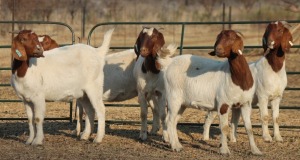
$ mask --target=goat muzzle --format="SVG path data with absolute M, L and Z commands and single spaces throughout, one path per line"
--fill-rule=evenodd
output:
M 147 57 L 148 56 L 150 52 L 148 51 L 150 50 L 144 47 L 143 46 L 140 50 L 140 55 L 143 57 Z

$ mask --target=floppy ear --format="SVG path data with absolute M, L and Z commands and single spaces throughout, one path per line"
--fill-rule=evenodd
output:
M 287 28 L 284 29 L 283 38 L 281 42 L 281 46 L 284 52 L 288 52 L 293 45 L 293 39 L 291 34 Z
M 24 47 L 19 40 L 15 37 L 13 40 L 11 49 L 12 55 L 15 59 L 22 61 L 26 61 L 27 59 L 27 55 Z
M 232 52 L 239 54 L 241 54 L 241 50 L 242 52 L 244 48 L 243 42 L 241 38 L 242 37 L 237 36 L 235 41 L 234 42 L 234 43 L 232 47 Z
M 151 56 L 155 57 L 158 52 L 163 46 L 165 43 L 164 37 L 162 33 L 159 32 L 158 34 L 157 41 L 156 40 L 155 44 L 153 48 L 153 52 L 151 53 L 156 54 Z
M 138 37 L 134 46 L 134 50 L 136 55 L 137 55 L 137 59 L 138 58 L 140 54 L 139 50 L 140 52 L 140 47 L 139 42 L 140 44 L 139 40 L 140 42 L 140 35 L 139 33 L 139 37 Z

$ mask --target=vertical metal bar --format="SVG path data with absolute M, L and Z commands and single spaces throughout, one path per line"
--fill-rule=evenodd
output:
M 228 21 L 231 22 L 231 6 L 229 6 L 229 14 Z M 229 25 L 229 29 L 231 29 L 231 23 L 227 24 Z
M 15 18 L 15 0 L 13 0 L 13 4 L 12 17 L 12 30 L 11 41 L 11 45 L 14 37 L 14 26 L 15 22 L 14 24 Z M 11 57 L 11 65 L 12 67 L 13 58 L 12 54 Z
M 184 34 L 185 29 L 185 25 L 183 22 L 182 27 L 181 36 L 180 49 L 180 55 L 182 55 L 183 44 Z
M 222 18 L 222 22 L 226 22 L 225 21 L 225 13 L 226 15 L 225 10 L 225 3 L 223 1 L 223 11 Z M 222 26 L 222 30 L 226 29 L 225 28 L 225 24 L 223 23 Z
M 72 111 L 73 101 L 71 101 L 70 104 L 70 115 L 69 120 L 71 124 L 72 122 L 72 118 L 73 120 L 72 115 Z
M 84 3 L 82 9 L 82 28 L 81 41 L 85 36 L 85 25 L 86 11 L 86 2 L 87 4 L 86 0 L 84 0 L 83 3 Z

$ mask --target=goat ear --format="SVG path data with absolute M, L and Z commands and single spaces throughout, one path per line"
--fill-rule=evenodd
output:
M 243 42 L 241 38 L 242 37 L 237 36 L 235 41 L 232 47 L 232 52 L 239 54 L 241 54 L 241 50 L 242 51 L 244 47 Z
M 283 38 L 281 42 L 281 46 L 284 52 L 288 52 L 293 45 L 293 39 L 291 34 L 287 28 L 285 28 L 284 31 Z
M 19 40 L 16 37 L 13 39 L 11 51 L 14 58 L 21 61 L 26 61 L 27 59 L 27 55 L 24 47 Z
M 164 37 L 162 33 L 159 32 L 158 34 L 157 41 L 156 40 L 155 44 L 153 48 L 153 52 L 151 53 L 156 54 L 151 56 L 155 57 L 156 55 L 163 46 L 165 43 Z
M 216 55 L 215 51 L 210 52 L 208 54 L 212 56 L 216 56 Z

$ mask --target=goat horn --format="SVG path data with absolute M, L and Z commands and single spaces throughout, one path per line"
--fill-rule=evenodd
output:
M 290 28 L 291 26 L 288 22 L 284 21 L 279 21 L 285 26 L 283 27 Z
M 142 26 L 143 30 L 144 28 L 149 29 L 151 27 L 146 26 Z
M 244 37 L 244 36 L 240 31 L 234 30 L 237 34 L 239 34 L 243 39 Z

